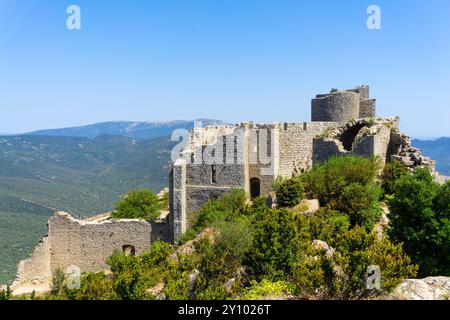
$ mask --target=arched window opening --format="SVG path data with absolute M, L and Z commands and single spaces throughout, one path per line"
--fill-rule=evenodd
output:
M 131 245 L 124 245 L 123 247 L 122 245 L 122 250 L 125 255 L 128 256 L 135 256 L 135 247 Z

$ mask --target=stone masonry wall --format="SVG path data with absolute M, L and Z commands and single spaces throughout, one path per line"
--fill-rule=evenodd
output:
M 312 168 L 313 139 L 329 128 L 337 125 L 337 123 L 327 122 L 305 122 L 303 123 L 286 123 L 281 125 L 279 143 L 279 168 L 278 175 L 289 178 L 294 171 L 300 172 Z
M 30 258 L 20 261 L 17 273 L 16 278 L 11 287 L 14 295 L 28 294 L 34 291 L 37 293 L 45 292 L 49 290 L 52 278 L 52 274 L 50 266 L 50 244 L 49 237 L 44 237 L 39 244 L 34 250 Z
M 312 121 L 335 122 L 343 123 L 348 121 L 353 118 L 354 119 L 359 118 L 360 98 L 359 94 L 349 91 L 340 91 L 327 95 L 319 95 L 314 99 L 312 100 L 311 111 Z
M 110 220 L 99 222 L 89 222 L 75 219 L 66 213 L 58 213 L 49 219 L 49 223 L 50 263 L 50 267 L 53 272 L 58 269 L 65 270 L 72 265 L 78 266 L 82 272 L 98 272 L 109 268 L 106 263 L 107 258 L 116 250 L 122 250 L 123 246 L 134 246 L 136 254 L 139 254 L 151 245 L 151 225 L 145 221 L 141 220 Z
M 170 207 L 170 213 L 169 218 L 171 238 L 171 242 L 177 242 L 183 233 L 187 230 L 186 220 L 186 160 L 179 158 L 173 166 L 170 179 L 169 193 L 170 199 L 169 203 Z
M 368 157 L 373 156 L 379 156 L 382 162 L 385 163 L 390 161 L 389 156 L 392 145 L 391 139 L 393 135 L 391 133 L 392 128 L 397 129 L 397 119 L 393 118 L 386 118 L 384 119 L 378 119 L 372 123 L 368 120 L 364 119 L 360 119 L 352 121 L 333 130 L 328 136 L 322 137 L 315 137 L 313 145 L 313 160 L 314 164 L 324 162 L 332 156 L 337 155 L 343 156 L 348 155 L 355 155 Z M 357 127 L 359 130 L 354 138 L 351 149 L 346 150 L 341 140 L 343 136 Z

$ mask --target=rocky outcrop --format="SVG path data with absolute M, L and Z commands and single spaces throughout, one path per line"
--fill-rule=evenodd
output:
M 439 277 L 429 277 L 422 279 L 408 279 L 402 282 L 394 291 L 389 297 L 393 299 L 406 300 L 448 300 L 450 295 L 450 277 L 437 276 Z
M 321 251 L 325 252 L 325 255 L 327 259 L 331 259 L 335 253 L 335 249 L 330 246 L 325 242 L 321 240 L 313 240 L 311 243 L 312 248 L 316 251 Z

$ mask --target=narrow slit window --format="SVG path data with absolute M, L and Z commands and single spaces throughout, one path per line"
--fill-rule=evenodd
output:
M 217 170 L 216 165 L 212 165 L 211 170 L 211 182 L 214 184 L 218 183 L 217 182 Z

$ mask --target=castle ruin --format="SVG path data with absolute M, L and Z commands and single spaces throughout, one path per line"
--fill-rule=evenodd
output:
M 419 150 L 411 147 L 409 137 L 399 133 L 398 118 L 376 118 L 376 100 L 370 98 L 368 86 L 360 86 L 355 89 L 331 92 L 317 95 L 311 102 L 311 121 L 298 123 L 280 122 L 261 124 L 246 122 L 236 125 L 209 126 L 204 128 L 195 128 L 191 131 L 188 144 L 174 164 L 170 178 L 170 215 L 171 241 L 176 243 L 184 232 L 189 228 L 194 212 L 210 199 L 216 198 L 234 188 L 243 189 L 250 198 L 270 194 L 272 182 L 278 177 L 289 178 L 311 168 L 315 164 L 322 162 L 335 155 L 379 156 L 382 162 L 387 163 L 394 159 L 402 161 L 409 167 L 428 165 L 434 172 L 434 162 L 422 156 Z
M 376 118 L 376 100 L 370 98 L 368 86 L 360 86 L 354 89 L 319 94 L 311 101 L 311 122 L 277 122 L 265 124 L 246 122 L 235 125 L 217 125 L 191 129 L 187 143 L 172 167 L 169 190 L 170 200 L 170 212 L 158 221 L 149 223 L 143 220 L 112 220 L 108 214 L 82 220 L 76 219 L 66 213 L 57 213 L 48 220 L 49 233 L 37 247 L 30 258 L 20 262 L 16 280 L 12 286 L 15 294 L 48 291 L 52 276 L 56 270 L 65 270 L 76 265 L 80 272 L 97 272 L 109 269 L 105 261 L 116 250 L 121 250 L 127 254 L 139 254 L 154 241 L 159 240 L 177 243 L 182 235 L 189 227 L 194 217 L 194 212 L 210 199 L 217 198 L 234 188 L 244 189 L 250 200 L 263 194 L 273 200 L 271 189 L 272 182 L 279 177 L 289 178 L 305 171 L 335 155 L 378 156 L 384 164 L 394 160 L 401 161 L 411 170 L 419 165 L 429 167 L 437 179 L 441 178 L 436 171 L 434 161 L 421 155 L 420 150 L 411 146 L 410 138 L 399 131 L 399 118 Z

